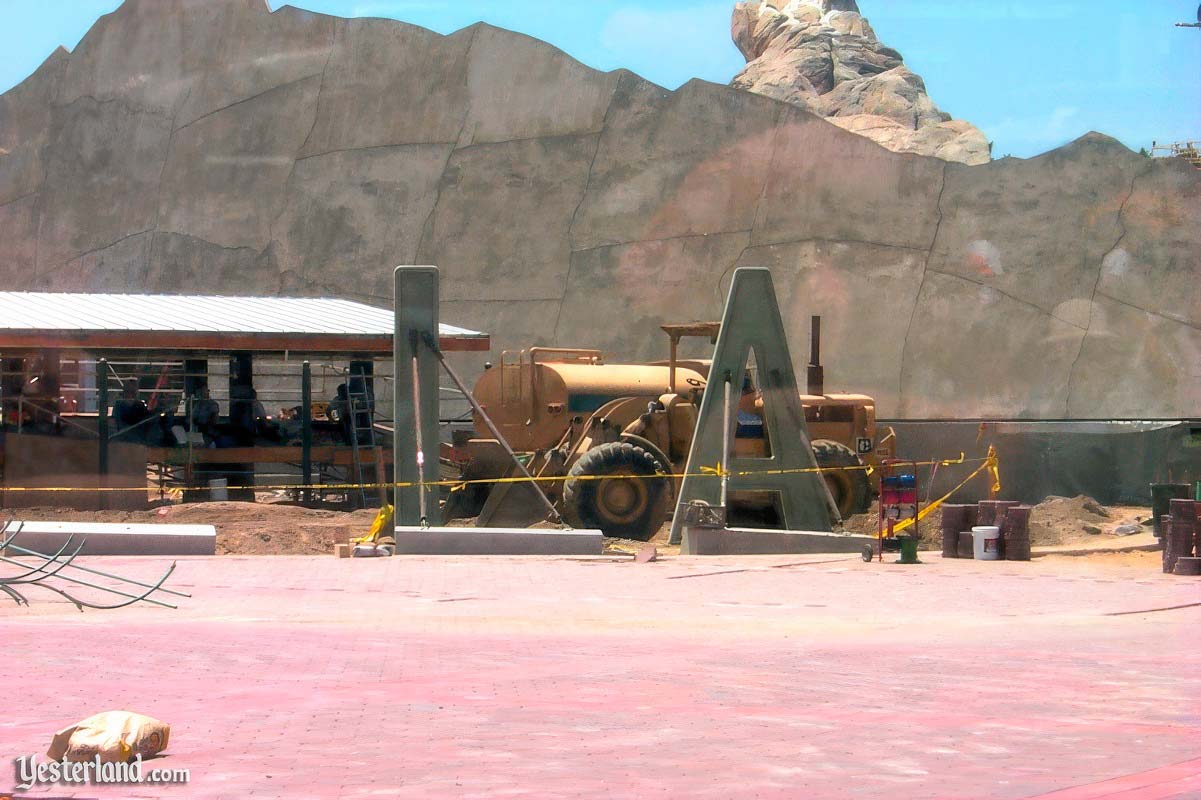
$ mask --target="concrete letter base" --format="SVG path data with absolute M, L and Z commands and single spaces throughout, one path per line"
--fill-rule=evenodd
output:
M 82 555 L 152 555 L 159 556 L 214 555 L 216 534 L 214 526 L 189 524 L 128 524 L 81 522 L 29 521 L 11 523 L 7 535 L 11 536 L 14 530 L 20 527 L 12 545 L 49 555 L 57 552 L 69 535 L 74 537 L 65 553 L 71 553 L 83 542 Z M 9 556 L 21 556 L 20 552 L 6 547 Z
M 598 530 L 570 530 L 506 528 L 440 527 L 424 529 L 414 526 L 396 526 L 396 555 L 602 555 L 604 546 L 603 534 Z
M 729 528 L 697 528 L 687 527 L 684 531 L 680 555 L 729 555 L 786 554 L 860 553 L 864 545 L 875 543 L 875 537 L 862 535 L 801 531 L 768 530 Z

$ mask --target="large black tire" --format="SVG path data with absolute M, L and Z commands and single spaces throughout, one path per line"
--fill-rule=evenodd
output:
M 843 467 L 858 467 L 858 469 L 835 469 L 823 474 L 840 514 L 843 519 L 855 514 L 863 513 L 869 510 L 872 496 L 870 480 L 859 457 L 847 446 L 831 440 L 815 440 L 812 445 L 817 465 L 822 468 Z
M 666 454 L 653 442 L 641 436 L 627 433 L 622 433 L 619 441 L 632 444 L 645 450 L 657 461 L 664 472 L 671 472 L 672 463 Z M 667 481 L 669 496 L 669 506 L 674 498 L 675 488 L 673 481 Z
M 661 475 L 669 470 L 645 449 L 626 442 L 614 442 L 601 445 L 586 452 L 570 469 L 563 494 L 564 508 L 570 519 L 586 528 L 599 528 L 606 536 L 647 541 L 657 533 L 666 519 L 670 479 Z M 602 476 L 613 476 L 607 479 L 597 479 Z

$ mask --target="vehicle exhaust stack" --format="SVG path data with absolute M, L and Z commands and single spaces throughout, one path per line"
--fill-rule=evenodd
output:
M 821 317 L 814 314 L 811 318 L 811 337 L 810 341 L 811 347 L 810 358 L 807 370 L 807 391 L 809 395 L 824 396 L 824 371 L 821 365 L 820 352 L 820 323 Z

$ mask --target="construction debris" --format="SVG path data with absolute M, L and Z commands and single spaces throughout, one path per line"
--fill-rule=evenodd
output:
M 635 555 L 635 563 L 648 563 L 656 561 L 658 557 L 658 552 L 657 548 L 653 546 L 641 548 Z
M 100 763 L 125 763 L 137 757 L 151 758 L 167 748 L 171 726 L 151 717 L 127 711 L 110 711 L 93 715 L 71 726 L 59 730 L 54 736 L 45 756 L 52 761 L 78 762 L 98 759 Z

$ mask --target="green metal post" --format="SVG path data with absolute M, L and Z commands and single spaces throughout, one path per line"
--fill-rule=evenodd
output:
M 414 484 L 395 489 L 395 521 L 397 525 L 414 526 L 422 524 L 421 507 L 437 508 L 437 495 L 432 493 L 435 487 L 424 487 L 425 498 L 419 485 L 423 473 L 438 476 L 439 436 L 439 365 L 434 353 L 421 342 L 427 336 L 438 342 L 439 294 L 439 270 L 433 266 L 399 266 L 394 271 L 394 303 L 395 309 L 393 397 L 394 413 L 394 473 L 397 484 Z M 419 418 L 414 402 L 415 397 L 421 408 Z M 418 417 L 421 425 L 420 438 L 416 431 Z M 417 446 L 420 440 L 424 451 Z
M 312 377 L 310 361 L 305 360 L 302 365 L 301 391 L 302 395 L 301 415 L 302 419 L 301 438 L 302 456 L 301 461 L 302 481 L 306 488 L 302 490 L 303 501 L 308 504 L 312 499 L 312 490 L 307 487 L 311 484 L 312 466 L 311 462 L 312 454 Z
M 98 392 L 97 411 L 98 453 L 98 466 L 99 484 L 101 488 L 107 485 L 107 477 L 109 470 L 109 366 L 106 359 L 101 358 L 96 363 L 96 383 Z M 107 508 L 107 500 L 106 493 L 102 491 L 98 493 L 98 504 L 101 509 Z
M 98 473 L 105 476 L 108 472 L 109 410 L 108 364 L 106 359 L 99 359 L 96 366 L 96 380 L 98 392 L 97 421 L 97 429 L 99 442 L 98 461 Z

